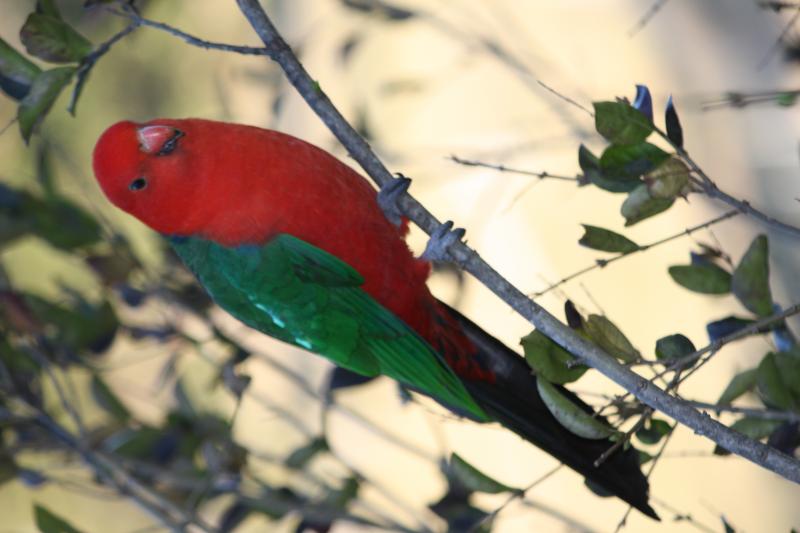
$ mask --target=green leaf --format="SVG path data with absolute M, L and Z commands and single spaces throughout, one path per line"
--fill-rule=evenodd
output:
M 577 359 L 549 338 L 536 329 L 528 335 L 521 339 L 526 361 L 536 374 L 553 383 L 563 384 L 577 380 L 585 373 L 588 367 L 578 363 Z
M 773 306 L 769 283 L 768 242 L 766 235 L 760 235 L 754 239 L 734 271 L 732 281 L 732 291 L 746 309 L 762 317 L 771 316 Z
M 10 46 L 7 42 L 0 38 L 0 89 L 11 97 L 17 100 L 21 100 L 28 93 L 35 78 L 41 73 L 41 69 L 16 50 Z
M 624 236 L 613 231 L 592 225 L 582 224 L 584 228 L 584 234 L 579 241 L 579 244 L 593 249 L 610 252 L 625 253 L 630 253 L 640 249 L 636 243 Z
M 665 111 L 665 122 L 667 137 L 677 147 L 682 148 L 684 143 L 683 132 L 679 117 L 672 96 L 670 96 Z
M 116 395 L 100 377 L 95 374 L 91 380 L 91 391 L 95 400 L 103 409 L 120 422 L 126 422 L 131 416 L 129 411 L 119 399 Z
M 22 236 L 34 231 L 35 227 L 30 215 L 39 204 L 38 200 L 25 191 L 17 190 L 0 183 L 0 246 L 7 244 Z
M 79 299 L 72 308 L 63 307 L 33 295 L 27 295 L 25 300 L 36 317 L 44 323 L 50 325 L 53 329 L 52 333 L 53 341 L 68 349 L 76 351 L 90 351 L 99 354 L 107 349 L 115 337 L 119 324 L 118 320 L 111 304 L 106 300 L 96 306 Z
M 650 445 L 656 444 L 665 436 L 671 432 L 672 428 L 668 422 L 660 419 L 652 418 L 646 422 L 644 427 L 640 429 L 636 432 L 636 436 L 642 443 Z
M 340 488 L 331 490 L 326 496 L 325 500 L 325 504 L 336 509 L 343 509 L 353 500 L 357 497 L 360 486 L 360 482 L 358 478 L 352 475 L 345 480 Z
M 507 492 L 519 492 L 519 489 L 514 488 L 504 484 L 488 476 L 470 464 L 457 454 L 453 453 L 450 458 L 449 465 L 449 474 L 465 487 L 471 491 L 495 494 Z
M 112 438 L 108 439 L 105 443 L 107 449 L 121 456 L 139 459 L 152 459 L 153 450 L 161 439 L 165 439 L 167 436 L 165 430 L 145 426 L 138 429 L 133 429 L 129 426 L 124 429 L 115 433 Z
M 706 294 L 727 294 L 731 289 L 731 274 L 720 267 L 711 263 L 697 265 L 677 265 L 669 267 L 668 272 L 674 281 L 685 288 L 694 292 Z
M 102 253 L 87 255 L 85 260 L 90 267 L 100 278 L 106 286 L 113 287 L 118 285 L 127 281 L 131 274 L 141 265 L 129 246 L 126 242 L 117 239 L 112 246 L 112 251 L 108 253 Z
M 579 148 L 578 157 L 579 165 L 584 175 L 585 179 L 602 189 L 612 192 L 628 192 L 631 188 L 629 182 L 620 182 L 607 179 L 603 174 L 599 158 L 592 153 L 585 145 L 581 144 Z
M 722 516 L 720 518 L 722 522 L 724 530 L 724 533 L 736 533 L 736 531 L 725 518 L 726 517 Z
M 637 186 L 639 182 L 631 181 L 620 181 L 606 178 L 603 173 L 599 159 L 581 143 L 579 150 L 578 157 L 578 161 L 585 178 L 594 185 L 604 190 L 615 193 L 628 192 Z
M 684 196 L 688 194 L 689 170 L 685 163 L 676 157 L 670 157 L 669 159 L 648 174 L 643 178 L 647 185 L 651 197 L 656 198 L 661 198 L 674 199 L 678 196 Z
M 594 417 L 582 409 L 573 401 L 566 396 L 556 387 L 545 379 L 538 378 L 537 383 L 538 391 L 543 401 L 548 409 L 561 425 L 571 432 L 581 437 L 589 439 L 606 439 L 617 432 L 599 419 Z
M 785 92 L 777 95 L 775 99 L 776 103 L 780 106 L 785 107 L 790 107 L 794 105 L 797 101 L 798 93 L 794 92 Z
M 56 5 L 54 0 L 37 0 L 36 5 L 36 13 L 37 13 L 49 16 L 53 18 L 60 19 L 62 18 L 60 13 Z
M 641 177 L 656 170 L 669 159 L 670 155 L 656 146 L 645 142 L 637 144 L 625 145 L 612 144 L 604 151 L 600 159 L 600 164 L 604 175 L 607 179 L 622 182 L 627 182 L 629 192 L 641 183 Z
M 609 354 L 625 362 L 631 362 L 635 361 L 641 357 L 640 353 L 630 342 L 617 326 L 606 317 L 601 315 L 594 314 L 589 315 L 584 325 L 584 330 L 589 338 Z
M 782 421 L 755 417 L 743 417 L 735 422 L 729 427 L 753 439 L 760 439 L 768 436 L 781 425 Z
M 93 7 L 97 5 L 105 4 L 109 4 L 118 1 L 116 0 L 84 0 L 84 2 L 83 7 L 86 8 Z
M 593 103 L 595 114 L 595 126 L 598 133 L 611 142 L 617 144 L 635 144 L 643 141 L 653 132 L 653 125 L 643 114 L 626 103 L 605 101 Z
M 778 364 L 776 354 L 774 353 L 768 353 L 762 360 L 757 369 L 757 388 L 760 395 L 767 406 L 783 410 L 791 410 L 796 407 L 796 403 L 793 397 L 789 381 L 792 377 L 783 374 Z
M 800 405 L 800 346 L 795 346 L 792 351 L 786 352 L 777 352 L 774 354 L 775 362 L 783 380 L 793 397 L 796 405 Z
M 49 144 L 45 142 L 40 144 L 37 152 L 36 165 L 36 177 L 45 198 L 49 200 L 58 196 L 57 186 L 56 182 L 51 153 L 51 149 Z
M 61 92 L 71 80 L 76 69 L 72 67 L 59 67 L 42 72 L 36 77 L 30 90 L 19 105 L 17 116 L 23 139 L 28 142 L 36 126 L 46 115 Z
M 733 377 L 719 398 L 717 404 L 722 406 L 729 405 L 736 399 L 755 388 L 757 377 L 757 369 L 753 368 L 739 373 Z
M 25 191 L 16 189 L 0 184 L 0 244 L 5 244 L 25 234 L 33 233 L 57 248 L 68 251 L 97 243 L 101 240 L 101 229 L 99 223 L 85 210 L 64 198 L 53 195 L 44 200 Z
M 81 531 L 75 528 L 64 519 L 48 510 L 45 507 L 35 504 L 34 509 L 35 520 L 37 527 L 41 533 L 81 533 Z
M 328 450 L 329 448 L 327 443 L 324 437 L 318 437 L 313 439 L 307 444 L 298 448 L 291 452 L 285 462 L 285 465 L 290 468 L 297 469 L 302 469 L 307 465 L 310 460 L 320 453 Z
M 655 198 L 650 195 L 647 185 L 642 183 L 633 190 L 625 200 L 621 207 L 621 214 L 626 220 L 625 226 L 631 226 L 641 221 L 664 211 L 670 208 L 674 202 L 674 199 L 664 198 Z
M 4 484 L 15 479 L 19 472 L 19 468 L 14 461 L 13 458 L 4 451 L 0 450 L 0 488 Z
M 0 338 L 0 361 L 10 372 L 14 379 L 23 379 L 30 382 L 33 378 L 42 369 L 34 361 L 29 354 L 22 350 L 13 346 L 4 338 Z M 9 309 L 8 300 L 1 303 L 6 304 L 3 310 L 7 313 Z
M 78 62 L 92 51 L 92 43 L 61 19 L 45 14 L 31 13 L 20 31 L 20 38 L 29 53 L 46 61 L 57 63 L 63 63 Z
M 33 220 L 36 234 L 54 247 L 67 251 L 97 243 L 101 240 L 101 228 L 98 222 L 83 209 L 70 201 L 59 197 L 55 197 L 43 203 L 30 215 Z
M 659 339 L 656 344 L 655 352 L 658 359 L 676 359 L 694 353 L 696 349 L 693 343 L 685 336 L 681 334 L 673 334 Z
M 579 165 L 583 173 L 586 174 L 592 171 L 600 171 L 600 160 L 583 144 L 579 145 L 578 158 Z

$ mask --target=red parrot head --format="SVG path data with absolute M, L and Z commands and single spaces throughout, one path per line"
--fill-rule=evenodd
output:
M 262 243 L 278 232 L 289 233 L 311 242 L 317 242 L 333 228 L 342 229 L 340 206 L 365 211 L 364 216 L 376 216 L 383 221 L 372 187 L 354 171 L 326 152 L 303 141 L 282 133 L 250 126 L 197 119 L 156 119 L 145 123 L 125 121 L 114 124 L 101 135 L 94 150 L 93 165 L 95 176 L 105 194 L 111 202 L 162 234 L 182 236 L 197 235 L 231 246 Z M 396 238 L 396 229 L 386 229 Z
M 158 231 L 169 234 L 180 233 L 185 229 L 200 195 L 197 191 L 203 188 L 198 181 L 190 179 L 192 168 L 197 163 L 185 145 L 186 133 L 175 120 L 156 120 L 143 124 L 126 121 L 115 123 L 102 134 L 95 147 L 93 158 L 94 173 L 103 191 L 112 203 L 141 220 Z

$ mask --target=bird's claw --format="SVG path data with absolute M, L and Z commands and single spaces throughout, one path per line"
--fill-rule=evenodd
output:
M 396 226 L 401 226 L 403 214 L 399 206 L 398 201 L 407 191 L 412 181 L 403 175 L 398 173 L 396 178 L 383 186 L 379 191 L 377 197 L 377 201 L 380 207 L 389 221 Z
M 446 262 L 451 260 L 449 252 L 450 247 L 455 243 L 461 241 L 465 234 L 464 228 L 457 228 L 453 229 L 453 221 L 447 221 L 439 226 L 431 235 L 424 251 L 420 257 L 425 260 L 430 261 Z

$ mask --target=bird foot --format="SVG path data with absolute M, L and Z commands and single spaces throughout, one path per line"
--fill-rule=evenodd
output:
M 449 253 L 449 248 L 455 243 L 461 241 L 465 234 L 464 228 L 457 228 L 453 229 L 453 221 L 447 221 L 439 226 L 431 235 L 424 251 L 420 257 L 425 260 L 442 262 L 451 261 L 452 259 Z
M 382 210 L 389 221 L 396 226 L 401 226 L 403 214 L 399 206 L 398 201 L 408 190 L 412 181 L 403 175 L 398 173 L 396 178 L 383 186 L 379 191 L 377 197 L 377 201 Z

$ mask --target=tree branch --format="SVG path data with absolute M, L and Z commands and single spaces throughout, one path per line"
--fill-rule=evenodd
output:
M 523 169 L 508 167 L 502 164 L 492 164 L 480 161 L 464 159 L 455 155 L 451 155 L 448 159 L 458 164 L 465 166 L 479 167 L 492 169 L 500 172 L 504 172 L 534 177 L 541 179 L 546 179 L 546 178 L 565 181 L 577 182 L 579 186 L 587 182 L 581 177 L 557 175 L 552 174 L 546 171 L 539 172 Z
M 763 222 L 769 226 L 789 233 L 800 238 L 800 227 L 783 222 L 751 206 L 749 202 L 738 199 L 719 189 L 716 184 L 693 159 L 685 148 L 674 143 L 669 137 L 665 131 L 654 125 L 653 130 L 674 149 L 679 157 L 685 161 L 691 171 L 696 177 L 692 181 L 709 197 L 718 199 L 743 213 Z
M 137 20 L 133 20 L 123 29 L 106 41 L 98 46 L 95 50 L 83 58 L 76 74 L 76 81 L 68 107 L 68 112 L 74 116 L 76 109 L 78 99 L 92 69 L 98 60 L 109 51 L 114 44 L 138 28 L 141 23 Z
M 533 299 L 539 297 L 555 289 L 572 280 L 598 268 L 604 268 L 610 264 L 623 258 L 636 253 L 645 251 L 684 236 L 688 236 L 697 231 L 711 226 L 740 214 L 740 211 L 729 211 L 709 221 L 687 228 L 682 231 L 641 246 L 634 250 L 621 253 L 608 259 L 597 259 L 594 264 L 574 272 L 564 277 L 560 280 L 549 285 L 545 288 L 532 294 Z
M 138 13 L 126 5 L 122 10 L 108 9 L 108 11 L 118 16 L 130 19 L 134 28 L 140 26 L 145 26 L 160 30 L 170 34 L 182 40 L 191 45 L 206 49 L 210 49 L 236 53 L 244 55 L 265 55 L 269 54 L 265 48 L 233 45 L 204 40 L 182 31 L 167 24 L 141 17 Z
M 796 483 L 800 483 L 800 461 L 762 443 L 749 438 L 712 419 L 708 414 L 700 412 L 685 402 L 668 394 L 645 379 L 622 365 L 598 347 L 577 334 L 511 284 L 481 258 L 477 253 L 462 242 L 457 242 L 448 248 L 450 256 L 465 270 L 474 276 L 542 332 L 587 364 L 593 367 L 648 405 L 662 412 L 723 447 Z M 347 122 L 313 79 L 309 75 L 274 26 L 257 0 L 237 0 L 239 7 L 265 45 L 269 57 L 279 63 L 289 80 L 315 112 L 371 178 L 381 187 L 395 178 L 373 152 L 368 144 Z M 407 194 L 399 198 L 399 205 L 408 218 L 430 235 L 442 225 L 424 206 Z
M 691 400 L 683 400 L 692 405 L 700 409 L 721 412 L 726 412 L 742 414 L 748 417 L 757 418 L 768 420 L 778 420 L 790 422 L 800 422 L 800 414 L 789 411 L 783 411 L 759 408 L 751 408 L 727 405 L 722 405 L 699 401 Z

